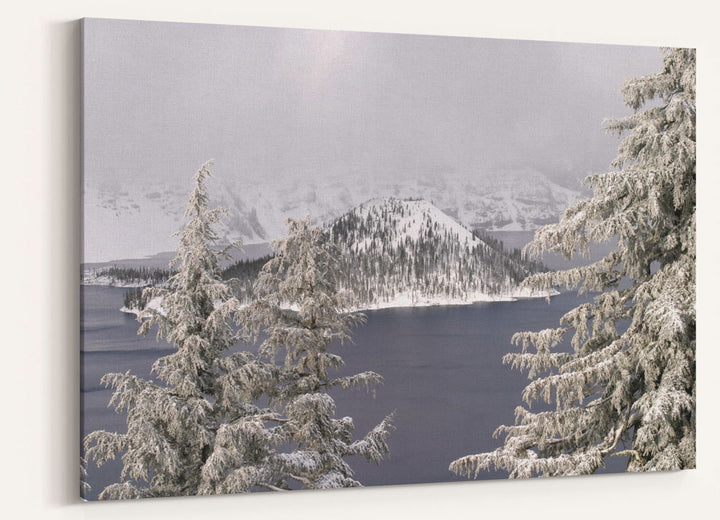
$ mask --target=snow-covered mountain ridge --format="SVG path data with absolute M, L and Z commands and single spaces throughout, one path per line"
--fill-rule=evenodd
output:
M 367 200 L 391 197 L 423 199 L 429 201 L 468 228 L 487 230 L 532 230 L 543 224 L 556 221 L 567 206 L 579 199 L 579 193 L 552 182 L 537 171 L 524 170 L 499 173 L 491 176 L 466 177 L 422 176 L 400 180 L 358 176 L 340 176 L 319 180 L 309 180 L 248 182 L 240 178 L 215 178 L 210 182 L 211 198 L 214 205 L 226 208 L 228 213 L 219 230 L 221 237 L 227 241 L 241 239 L 246 245 L 267 242 L 284 236 L 284 219 L 312 216 L 314 224 L 327 224 Z M 180 227 L 187 196 L 187 188 L 181 185 L 149 180 L 142 184 L 117 187 L 86 184 L 84 192 L 84 262 L 110 261 L 120 258 L 137 258 L 177 248 L 177 239 L 170 235 Z

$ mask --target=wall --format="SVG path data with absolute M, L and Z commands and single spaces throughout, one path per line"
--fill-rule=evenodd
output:
M 719 427 L 714 368 L 720 364 L 716 342 L 710 332 L 717 306 L 713 297 L 720 289 L 713 261 L 720 251 L 714 239 L 720 216 L 714 204 L 720 194 L 715 172 L 720 171 L 716 124 L 720 119 L 720 49 L 713 10 L 701 1 L 609 1 L 588 3 L 556 0 L 494 3 L 488 6 L 457 1 L 415 2 L 368 1 L 343 4 L 326 0 L 241 2 L 216 0 L 26 1 L 5 4 L 2 23 L 0 157 L 4 158 L 0 204 L 3 246 L 2 341 L 4 368 L 2 375 L 1 509 L 14 518 L 174 518 L 260 516 L 267 518 L 295 517 L 407 518 L 530 516 L 545 518 L 587 517 L 703 517 L 720 487 L 720 452 L 715 446 Z M 82 504 L 76 499 L 78 452 L 78 337 L 79 151 L 79 45 L 77 20 L 83 16 L 514 38 L 698 47 L 699 165 L 698 188 L 700 233 L 698 387 L 698 470 L 646 475 L 621 475 L 514 482 L 476 482 L 325 492 L 159 500 L 129 503 Z

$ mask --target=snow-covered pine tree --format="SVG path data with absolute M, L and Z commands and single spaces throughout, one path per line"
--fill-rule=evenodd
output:
M 504 359 L 515 368 L 528 371 L 531 381 L 522 394 L 528 406 L 517 407 L 515 425 L 500 427 L 495 434 L 505 434 L 504 445 L 493 452 L 466 456 L 451 463 L 452 472 L 477 477 L 480 470 L 495 468 L 508 471 L 511 477 L 590 474 L 603 465 L 607 456 L 628 455 L 628 471 L 670 470 L 695 467 L 695 313 L 696 257 L 695 209 L 696 193 L 695 144 L 695 51 L 690 49 L 666 49 L 660 72 L 628 81 L 622 88 L 626 104 L 634 110 L 634 115 L 606 122 L 609 132 L 628 135 L 621 141 L 613 172 L 586 178 L 594 196 L 567 209 L 560 223 L 540 228 L 528 248 L 528 252 L 558 251 L 567 256 L 587 252 L 588 243 L 617 239 L 617 247 L 601 260 L 584 267 L 530 276 L 525 283 L 531 287 L 548 290 L 557 284 L 595 294 L 594 299 L 571 310 L 562 319 L 558 328 L 516 334 L 513 339 L 522 352 L 509 354 Z M 531 411 L 530 405 L 540 400 L 553 404 L 548 411 Z M 572 338 L 570 352 L 556 348 L 567 335 Z M 652 100 L 648 108 L 639 109 Z
M 275 469 L 273 447 L 284 440 L 276 428 L 266 426 L 266 420 L 275 415 L 252 404 L 274 384 L 276 372 L 274 366 L 260 363 L 248 352 L 228 352 L 240 339 L 237 324 L 238 303 L 227 284 L 219 277 L 219 260 L 222 254 L 212 249 L 217 237 L 212 229 L 222 213 L 221 209 L 209 209 L 205 182 L 210 173 L 208 162 L 196 172 L 194 189 L 189 199 L 177 254 L 171 265 L 178 269 L 163 288 L 149 289 L 149 298 L 162 298 L 160 310 L 147 309 L 137 318 L 143 322 L 138 333 L 145 334 L 156 325 L 158 338 L 164 337 L 175 349 L 173 353 L 158 359 L 153 366 L 154 380 L 146 380 L 129 373 L 111 373 L 102 377 L 102 383 L 115 389 L 110 403 L 118 412 L 127 411 L 127 433 L 94 431 L 85 438 L 85 456 L 100 465 L 117 456 L 123 457 L 120 481 L 105 488 L 99 498 L 131 498 L 239 492 L 258 486 L 274 489 Z
M 338 249 L 328 240 L 327 231 L 310 226 L 309 218 L 302 220 L 288 220 L 288 237 L 273 244 L 275 255 L 263 268 L 255 284 L 255 290 L 258 300 L 244 310 L 254 333 L 261 331 L 266 336 L 259 348 L 260 355 L 277 362 L 281 370 L 280 385 L 270 401 L 283 418 L 282 427 L 292 451 L 278 456 L 282 458 L 282 469 L 287 478 L 281 487 L 329 488 L 357 486 L 362 485 L 353 478 L 353 471 L 344 458 L 358 454 L 378 464 L 388 452 L 387 438 L 392 427 L 389 415 L 361 439 L 352 441 L 354 425 L 351 417 L 335 418 L 335 402 L 327 392 L 334 387 L 345 389 L 360 387 L 370 390 L 383 380 L 377 373 L 367 371 L 352 376 L 332 377 L 331 373 L 344 365 L 342 358 L 330 350 L 349 341 L 351 328 L 364 320 L 364 315 L 346 312 L 350 303 L 349 294 L 341 289 L 338 278 Z

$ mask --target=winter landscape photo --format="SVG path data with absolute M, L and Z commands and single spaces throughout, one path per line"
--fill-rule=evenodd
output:
M 82 20 L 83 169 L 81 327 L 81 497 L 92 500 L 163 497 L 687 469 L 695 468 L 696 381 L 695 376 L 696 279 L 695 50 L 687 49 L 96 19 Z

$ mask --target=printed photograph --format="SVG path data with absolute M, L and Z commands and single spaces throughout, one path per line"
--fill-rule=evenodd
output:
M 695 53 L 693 49 L 99 19 L 82 20 L 82 218 L 80 495 L 87 500 L 124 499 L 692 469 L 696 463 L 696 164 Z

